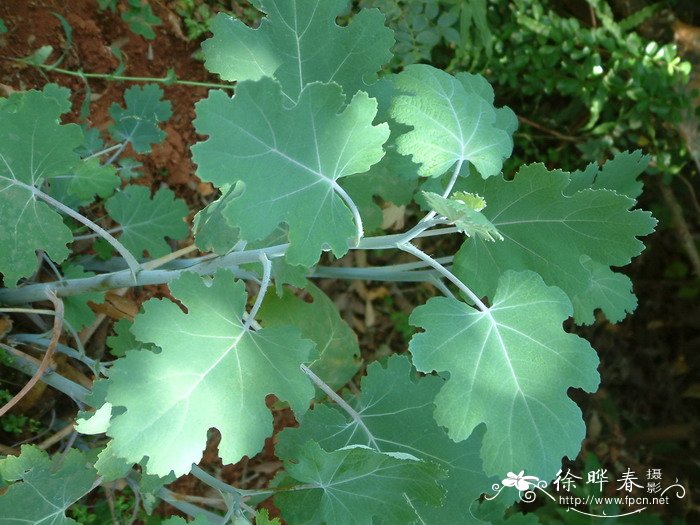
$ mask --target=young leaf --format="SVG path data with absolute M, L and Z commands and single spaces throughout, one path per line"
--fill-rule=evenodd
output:
M 318 404 L 301 418 L 299 427 L 285 429 L 279 436 L 276 451 L 282 457 L 295 457 L 300 447 L 309 440 L 316 441 L 326 452 L 352 445 L 363 445 L 376 447 L 385 452 L 401 452 L 413 455 L 422 460 L 436 462 L 446 474 L 446 478 L 438 481 L 448 492 L 439 508 L 415 502 L 414 506 L 423 523 L 437 525 L 449 523 L 469 523 L 470 508 L 476 499 L 496 481 L 483 473 L 480 456 L 482 432 L 476 431 L 466 440 L 455 444 L 433 418 L 434 398 L 445 382 L 435 375 L 412 379 L 412 367 L 407 357 L 395 355 L 389 358 L 385 369 L 377 361 L 369 365 L 366 376 L 362 380 L 360 396 L 347 399 L 359 415 L 362 425 L 352 419 L 336 405 Z
M 598 387 L 598 357 L 587 341 L 563 330 L 562 324 L 572 313 L 571 303 L 560 289 L 546 286 L 539 275 L 532 272 L 509 272 L 502 275 L 491 307 L 482 312 L 452 298 L 433 298 L 412 313 L 410 323 L 426 331 L 413 337 L 409 346 L 416 368 L 423 372 L 449 372 L 450 376 L 436 398 L 435 421 L 447 428 L 451 438 L 457 441 L 466 439 L 479 424 L 485 423 L 487 429 L 482 450 L 485 470 L 489 475 L 526 470 L 548 480 L 560 469 L 562 456 L 576 457 L 586 432 L 580 409 L 567 395 L 567 389 L 573 387 L 592 392 Z
M 128 250 L 138 257 L 146 250 L 154 259 L 170 253 L 170 247 L 163 238 L 167 237 L 177 240 L 183 239 L 188 234 L 188 226 L 183 220 L 189 211 L 184 201 L 177 199 L 172 191 L 166 188 L 159 189 L 151 198 L 149 189 L 144 186 L 130 185 L 110 198 L 105 203 L 105 207 L 111 218 L 118 222 L 122 229 L 119 240 Z
M 60 125 L 59 117 L 70 105 L 68 101 L 69 91 L 49 84 L 43 92 L 33 90 L 15 94 L 6 99 L 0 98 L 0 201 L 0 271 L 4 275 L 6 285 L 13 285 L 22 277 L 31 276 L 37 265 L 35 250 L 41 249 L 56 262 L 61 262 L 70 254 L 67 244 L 73 240 L 70 229 L 64 224 L 60 215 L 37 197 L 33 189 L 41 186 L 44 180 L 69 173 L 82 161 L 75 151 L 83 142 L 83 135 L 80 127 L 74 124 Z
M 395 77 L 394 86 L 396 92 L 390 114 L 397 122 L 411 126 L 413 130 L 397 138 L 398 153 L 405 155 L 412 155 L 413 161 L 420 164 L 419 175 L 429 177 L 439 177 L 458 161 L 470 161 L 484 178 L 499 174 L 504 160 L 510 156 L 513 147 L 512 134 L 517 126 L 516 116 L 509 108 L 495 108 L 493 90 L 483 78 L 466 73 L 460 73 L 454 76 L 428 65 L 411 65 Z
M 503 238 L 496 228 L 480 211 L 475 209 L 464 201 L 453 198 L 445 198 L 438 194 L 431 192 L 422 192 L 422 194 L 428 204 L 440 215 L 445 217 L 453 223 L 462 232 L 470 237 L 477 236 L 486 241 L 494 242 L 498 240 L 502 242 Z
M 326 453 L 316 442 L 308 441 L 295 451 L 294 458 L 283 458 L 286 471 L 291 478 L 284 479 L 284 484 L 292 484 L 294 480 L 303 484 L 303 488 L 294 491 L 278 493 L 273 500 L 289 523 L 327 523 L 337 525 L 372 525 L 376 517 L 387 523 L 412 523 L 418 518 L 412 506 L 417 503 L 435 507 L 439 505 L 443 492 L 435 481 L 441 477 L 440 469 L 433 463 L 419 460 L 407 454 L 382 453 L 362 446 L 350 447 Z
M 314 341 L 320 357 L 311 364 L 310 368 L 334 389 L 341 388 L 352 378 L 359 368 L 360 351 L 356 336 L 350 327 L 341 317 L 333 301 L 320 289 L 308 282 L 305 287 L 314 302 L 307 302 L 297 297 L 287 288 L 281 298 L 273 294 L 267 294 L 260 310 L 259 315 L 263 326 L 290 325 L 299 328 L 303 337 Z
M 169 119 L 172 114 L 170 101 L 162 100 L 163 90 L 155 84 L 147 84 L 142 87 L 134 86 L 126 90 L 124 98 L 127 107 L 123 108 L 114 102 L 111 106 L 109 112 L 114 120 L 114 124 L 109 129 L 115 142 L 129 142 L 137 153 L 147 153 L 151 151 L 151 145 L 161 142 L 165 136 L 164 132 L 160 130 L 159 124 Z
M 559 171 L 549 172 L 541 163 L 522 167 L 512 182 L 499 177 L 483 180 L 472 178 L 464 180 L 460 187 L 483 196 L 488 204 L 483 213 L 505 238 L 504 242 L 487 243 L 477 237 L 467 240 L 455 256 L 454 271 L 459 278 L 472 286 L 478 296 L 493 296 L 500 275 L 507 270 L 532 270 L 540 274 L 546 283 L 560 287 L 577 306 L 576 322 L 591 321 L 593 309 L 602 308 L 609 320 L 623 319 L 630 300 L 610 302 L 609 293 L 629 296 L 629 287 L 624 279 L 615 278 L 609 266 L 624 266 L 645 247 L 636 237 L 652 233 L 656 222 L 649 213 L 639 210 L 629 211 L 635 201 L 608 190 L 585 189 L 566 197 L 563 193 L 569 184 L 569 174 Z M 590 281 L 594 277 L 615 288 L 601 296 L 598 287 Z M 594 270 L 582 265 L 582 254 L 599 264 Z
M 345 28 L 338 26 L 334 20 L 346 7 L 345 0 L 263 0 L 259 6 L 267 15 L 256 30 L 222 12 L 213 19 L 211 27 L 214 36 L 203 43 L 202 48 L 206 58 L 205 65 L 208 70 L 220 75 L 222 79 L 232 81 L 258 80 L 264 78 L 273 78 L 279 82 L 286 99 L 296 101 L 304 87 L 313 82 L 336 83 L 342 86 L 344 93 L 351 95 L 371 83 L 382 66 L 390 60 L 393 37 L 392 31 L 384 25 L 384 16 L 377 10 L 362 9 Z
M 35 446 L 22 445 L 20 457 L 9 456 L 0 461 L 0 479 L 13 482 L 5 493 L 0 496 L 0 520 L 4 523 L 30 523 L 35 524 L 48 523 L 58 525 L 70 525 L 79 523 L 65 516 L 66 509 L 90 491 L 97 478 L 95 470 L 88 466 L 84 454 L 75 449 L 70 449 L 65 456 L 58 454 L 50 459 L 48 454 Z
M 113 417 L 108 433 L 116 455 L 137 464 L 147 455 L 146 468 L 148 473 L 163 476 L 172 470 L 179 476 L 189 472 L 192 463 L 200 461 L 210 427 L 218 427 L 222 436 L 219 451 L 224 463 L 235 463 L 245 455 L 252 456 L 258 452 L 272 432 L 272 418 L 265 404 L 265 395 L 272 394 L 289 403 L 297 414 L 304 413 L 314 393 L 313 387 L 300 370 L 299 365 L 307 360 L 314 344 L 301 338 L 297 330 L 290 327 L 273 327 L 254 332 L 245 329 L 242 320 L 246 299 L 245 286 L 227 270 L 219 270 L 209 285 L 198 275 L 188 272 L 169 284 L 171 292 L 187 309 L 187 315 L 172 301 L 151 300 L 144 304 L 144 312 L 137 316 L 132 331 L 138 340 L 157 344 L 162 350 L 157 354 L 145 351 L 127 353 L 126 357 L 117 360 L 111 369 L 107 399 L 115 408 L 124 407 L 126 411 Z
M 161 25 L 161 19 L 154 14 L 149 4 L 140 0 L 128 0 L 128 6 L 121 14 L 122 19 L 129 25 L 129 29 L 133 32 L 140 35 L 149 40 L 155 39 L 156 35 L 153 26 Z
M 268 510 L 263 508 L 257 510 L 255 517 L 255 525 L 282 525 L 281 520 L 280 522 L 279 518 L 270 519 Z
M 382 145 L 390 134 L 386 124 L 371 125 L 377 110 L 376 102 L 360 91 L 343 109 L 344 97 L 338 85 L 311 84 L 303 90 L 296 105 L 286 109 L 279 85 L 271 79 L 240 83 L 233 98 L 220 91 L 211 91 L 209 97 L 197 104 L 196 128 L 199 133 L 209 135 L 209 139 L 193 146 L 193 157 L 198 166 L 198 177 L 221 187 L 241 180 L 245 185 L 242 195 L 231 202 L 222 212 L 230 224 L 239 227 L 242 239 L 252 241 L 265 239 L 284 221 L 289 227 L 290 248 L 287 253 L 288 263 L 308 267 L 316 263 L 323 248 L 328 246 L 338 258 L 347 252 L 350 242 L 358 236 L 359 218 L 350 208 L 355 207 L 337 181 L 341 178 L 366 171 L 383 156 Z

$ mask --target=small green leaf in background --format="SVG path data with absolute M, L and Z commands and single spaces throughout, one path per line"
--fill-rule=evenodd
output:
M 175 240 L 182 240 L 188 233 L 188 226 L 184 220 L 188 212 L 188 208 L 184 201 L 177 199 L 172 191 L 166 188 L 159 189 L 151 199 L 149 187 L 130 185 L 107 200 L 105 206 L 111 218 L 120 224 L 121 228 L 119 240 L 135 257 L 140 258 L 146 250 L 152 258 L 157 258 L 165 255 L 171 251 L 170 247 L 164 238 L 168 237 Z
M 288 492 L 280 492 L 273 499 L 289 523 L 327 523 L 337 525 L 373 525 L 375 518 L 380 518 L 387 523 L 412 523 L 418 518 L 412 505 L 419 504 L 438 507 L 444 492 L 436 481 L 441 478 L 441 470 L 435 463 L 419 460 L 407 454 L 383 453 L 360 445 L 326 453 L 316 442 L 308 441 L 295 451 L 295 457 L 282 457 L 287 476 L 282 483 L 303 484 L 304 488 Z
M 320 289 L 308 281 L 305 287 L 314 302 L 308 302 L 298 297 L 289 289 L 285 289 L 281 298 L 271 293 L 266 295 L 258 316 L 264 326 L 291 325 L 300 329 L 303 337 L 314 341 L 320 357 L 309 366 L 312 370 L 334 389 L 339 389 L 351 379 L 360 367 L 360 349 L 355 334 L 347 323 L 341 318 L 337 308 L 331 299 Z
M 147 84 L 142 87 L 134 86 L 125 91 L 124 98 L 126 107 L 124 108 L 114 102 L 110 107 L 109 112 L 114 121 L 109 130 L 115 142 L 129 142 L 137 153 L 150 153 L 151 145 L 161 143 L 166 134 L 159 128 L 159 124 L 168 120 L 172 114 L 171 103 L 166 100 L 161 100 L 163 96 L 163 90 L 155 84 Z
M 21 449 L 21 455 L 17 457 L 9 456 L 0 461 L 0 477 L 11 484 L 7 491 L 0 496 L 0 521 L 7 523 L 50 523 L 56 525 L 77 525 L 76 521 L 66 517 L 65 512 L 70 506 L 89 492 L 97 478 L 96 472 L 88 465 L 84 454 L 75 449 L 70 449 L 66 455 L 58 454 L 51 459 L 46 452 L 35 446 L 23 445 Z
M 551 479 L 560 467 L 562 457 L 576 458 L 586 431 L 580 409 L 566 394 L 571 386 L 590 392 L 596 391 L 599 382 L 597 354 L 586 340 L 564 331 L 562 324 L 573 312 L 570 301 L 560 289 L 546 285 L 535 272 L 507 272 L 502 274 L 491 306 L 483 312 L 453 298 L 438 297 L 415 309 L 410 318 L 410 323 L 426 330 L 412 338 L 409 347 L 416 368 L 422 372 L 449 372 L 450 376 L 436 398 L 435 421 L 447 428 L 451 438 L 457 441 L 467 439 L 478 425 L 486 423 L 486 432 L 481 453 L 486 472 L 491 475 L 504 475 L 508 472 L 524 470 L 543 479 Z
M 65 311 L 64 316 L 74 330 L 79 331 L 93 323 L 95 319 L 95 314 L 87 303 L 90 301 L 98 304 L 104 301 L 104 292 L 88 292 L 88 293 L 66 297 L 63 299 Z M 76 264 L 68 264 L 63 266 L 63 279 L 74 279 L 90 277 L 96 275 L 92 272 L 85 272 L 82 267 Z
M 162 350 L 158 354 L 146 351 L 130 352 L 115 362 L 110 371 L 107 399 L 115 408 L 124 407 L 126 411 L 113 417 L 108 433 L 114 455 L 136 463 L 148 456 L 145 468 L 148 473 L 163 476 L 173 471 L 178 476 L 188 473 L 192 464 L 201 460 L 209 428 L 216 427 L 221 433 L 219 453 L 224 463 L 236 463 L 245 455 L 252 456 L 261 450 L 265 439 L 272 434 L 272 417 L 265 403 L 265 397 L 270 393 L 289 403 L 298 416 L 304 412 L 314 394 L 314 388 L 298 367 L 308 359 L 313 347 L 313 342 L 301 338 L 299 331 L 291 327 L 272 327 L 253 332 L 244 328 L 242 319 L 247 297 L 243 281 L 236 281 L 230 271 L 221 269 L 210 279 L 188 272 L 169 284 L 170 291 L 187 309 L 187 315 L 170 300 L 151 300 L 143 305 L 144 312 L 138 315 L 131 330 L 137 340 L 157 344 Z
M 85 206 L 93 202 L 96 197 L 105 198 L 110 196 L 120 184 L 120 179 L 113 166 L 100 164 L 99 158 L 91 158 L 80 163 L 69 173 L 51 178 L 50 185 L 50 195 L 67 206 L 74 208 Z
M 133 32 L 140 35 L 149 40 L 155 39 L 156 34 L 152 27 L 162 24 L 161 19 L 154 14 L 147 0 L 128 0 L 127 8 L 122 12 L 121 17 L 129 26 L 129 29 Z

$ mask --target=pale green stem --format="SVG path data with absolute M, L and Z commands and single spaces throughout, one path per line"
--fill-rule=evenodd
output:
M 175 508 L 191 516 L 196 517 L 200 515 L 204 516 L 212 525 L 225 525 L 221 516 L 201 508 L 193 504 L 181 500 L 176 497 L 176 494 L 162 487 L 158 492 L 158 497 Z
M 96 238 L 101 236 L 97 233 L 88 234 L 75 236 L 74 236 L 73 240 L 76 241 L 87 240 Z M 123 227 L 119 226 L 115 227 L 106 230 L 109 234 L 118 233 L 122 231 Z
M 464 159 L 461 158 L 457 163 L 454 170 L 446 188 L 442 194 L 443 198 L 448 198 L 453 189 L 455 185 L 464 162 Z M 422 222 L 430 220 L 438 214 L 433 210 L 426 215 L 420 222 Z
M 233 90 L 234 86 L 227 84 L 223 84 L 193 81 L 177 79 L 176 77 L 137 77 L 109 74 L 91 73 L 87 73 L 80 71 L 74 71 L 43 64 L 31 64 L 32 66 L 57 73 L 73 76 L 85 79 L 92 78 L 96 78 L 111 81 L 134 82 L 146 82 L 161 83 L 166 85 L 177 84 L 211 88 L 228 89 Z
M 118 143 L 118 144 L 113 145 L 92 154 L 81 159 L 85 161 L 93 158 L 98 157 L 122 147 L 122 143 Z
M 313 383 L 325 393 L 342 408 L 365 433 L 367 436 L 369 441 L 376 450 L 382 452 L 373 435 L 364 422 L 359 414 L 340 396 L 328 385 L 323 381 L 311 370 L 306 366 L 302 364 L 300 368 L 312 381 Z
M 470 298 L 479 309 L 483 312 L 489 312 L 488 308 L 475 293 L 451 272 L 442 265 L 413 245 L 408 243 L 399 246 L 400 249 L 415 256 L 424 261 L 434 268 Z
M 265 253 L 260 253 L 260 261 L 263 267 L 263 275 L 259 291 L 252 308 L 245 321 L 244 328 L 246 331 L 250 329 L 251 325 L 254 321 L 257 314 L 262 303 L 270 282 L 272 263 L 266 255 Z
M 353 248 L 358 246 L 364 235 L 364 232 L 362 220 L 359 210 L 351 197 L 336 181 L 331 181 L 332 186 L 335 191 L 342 199 L 351 211 L 356 227 L 356 236 Z

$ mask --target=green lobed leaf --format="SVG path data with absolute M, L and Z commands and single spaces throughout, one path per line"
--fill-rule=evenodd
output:
M 8 98 L 0 98 L 0 205 L 0 272 L 4 275 L 5 285 L 14 285 L 20 278 L 32 275 L 37 265 L 35 250 L 42 249 L 53 260 L 60 263 L 69 255 L 67 244 L 72 241 L 72 235 L 59 214 L 34 194 L 34 188 L 40 187 L 45 180 L 67 174 L 82 161 L 75 151 L 83 142 L 83 135 L 80 127 L 74 124 L 60 125 L 60 117 L 70 106 L 68 90 L 47 84 L 43 92 L 33 90 L 14 94 Z
M 175 198 L 175 194 L 167 188 L 160 188 L 151 198 L 150 189 L 144 186 L 130 185 L 108 199 L 105 203 L 105 207 L 111 218 L 118 222 L 122 229 L 118 240 L 131 252 L 137 257 L 141 257 L 146 250 L 152 258 L 158 258 L 171 252 L 171 248 L 163 238 L 167 237 L 179 241 L 188 235 L 188 227 L 184 220 L 188 212 L 188 208 L 184 201 Z
M 124 92 L 125 108 L 114 102 L 110 107 L 109 112 L 115 123 L 108 128 L 115 142 L 129 142 L 137 153 L 150 153 L 152 144 L 161 143 L 166 134 L 159 128 L 159 124 L 168 120 L 172 114 L 171 103 L 166 100 L 161 100 L 163 96 L 163 90 L 155 84 L 147 84 L 142 87 L 134 86 Z
M 152 27 L 162 24 L 161 19 L 154 14 L 149 4 L 140 0 L 128 0 L 128 7 L 122 12 L 121 17 L 129 26 L 129 29 L 133 32 L 140 35 L 149 40 L 155 39 L 156 34 Z
M 447 428 L 451 438 L 457 441 L 466 439 L 479 424 L 485 423 L 487 428 L 482 449 L 485 470 L 489 474 L 526 471 L 546 480 L 553 477 L 561 465 L 562 456 L 576 457 L 586 434 L 580 409 L 567 395 L 568 387 L 581 388 L 589 392 L 596 391 L 599 381 L 597 355 L 587 341 L 563 330 L 562 324 L 573 312 L 570 301 L 560 289 L 547 286 L 538 274 L 508 271 L 502 275 L 491 307 L 483 312 L 453 298 L 433 298 L 412 312 L 410 323 L 426 331 L 413 337 L 409 346 L 416 368 L 423 372 L 449 372 L 450 376 L 436 398 L 435 421 Z
M 50 459 L 46 452 L 35 446 L 23 445 L 21 449 L 21 455 L 17 457 L 10 456 L 0 461 L 0 477 L 4 480 L 13 482 L 4 494 L 0 495 L 0 523 L 49 523 L 53 525 L 73 525 L 79 523 L 65 516 L 65 510 L 90 491 L 98 476 L 86 462 L 84 454 L 75 449 L 70 449 L 65 455 L 59 454 Z
M 197 173 L 200 178 L 220 187 L 242 181 L 245 186 L 242 194 L 231 202 L 222 212 L 230 225 L 237 226 L 243 239 L 253 241 L 265 239 L 283 222 L 289 226 L 289 248 L 285 257 L 290 264 L 308 267 L 316 263 L 322 250 L 328 246 L 337 257 L 344 255 L 357 232 L 352 213 L 341 197 L 343 191 L 338 184 L 338 179 L 366 171 L 383 156 L 382 145 L 390 134 L 386 124 L 372 125 L 376 110 L 376 102 L 360 91 L 343 109 L 344 96 L 337 85 L 311 84 L 304 89 L 294 107 L 286 109 L 279 85 L 271 80 L 265 79 L 254 83 L 248 82 L 239 83 L 233 99 L 221 91 L 211 91 L 208 98 L 198 103 L 195 124 L 198 133 L 209 135 L 209 139 L 193 146 L 193 159 L 198 165 Z
M 391 109 L 391 116 L 398 122 L 414 128 L 396 139 L 398 153 L 412 156 L 413 161 L 421 165 L 418 174 L 427 177 L 439 177 L 459 160 L 472 162 L 484 179 L 497 174 L 502 170 L 503 161 L 511 155 L 513 146 L 512 135 L 517 126 L 515 114 L 508 108 L 495 108 L 493 90 L 483 77 L 466 73 L 459 73 L 454 76 L 428 65 L 410 65 L 394 79 L 395 95 Z
M 114 335 L 108 336 L 106 342 L 111 354 L 115 357 L 124 357 L 129 350 L 139 350 L 146 349 L 150 351 L 157 350 L 154 345 L 138 341 L 131 332 L 130 328 L 134 325 L 129 319 L 120 319 L 114 323 L 113 327 Z
M 379 162 L 371 166 L 368 172 L 340 180 L 340 184 L 348 193 L 359 208 L 366 232 L 373 232 L 381 228 L 383 219 L 382 209 L 375 201 L 375 196 L 379 196 L 383 202 L 390 202 L 398 206 L 410 203 L 417 186 L 418 166 L 412 162 L 409 156 L 399 154 L 396 150 L 395 140 L 401 133 L 411 129 L 392 120 L 389 111 L 393 94 L 393 79 L 396 75 L 388 75 L 368 87 L 367 92 L 371 97 L 376 98 L 378 106 L 375 123 L 388 122 L 390 127 L 390 135 L 384 146 L 385 154 Z
M 496 228 L 482 213 L 463 201 L 453 198 L 446 198 L 438 194 L 431 192 L 422 192 L 422 194 L 428 204 L 440 215 L 445 217 L 456 226 L 458 230 L 470 237 L 477 236 L 486 241 L 494 242 L 498 240 L 502 242 L 503 238 Z
M 275 503 L 288 523 L 327 523 L 337 525 L 372 525 L 376 517 L 387 523 L 411 523 L 418 518 L 412 506 L 417 503 L 438 507 L 443 492 L 435 480 L 442 476 L 436 464 L 419 460 L 407 454 L 382 453 L 360 445 L 326 453 L 316 442 L 308 441 L 296 450 L 294 457 L 282 457 L 288 477 L 283 484 L 303 484 L 303 489 L 278 493 L 274 498 Z
M 488 204 L 483 213 L 506 240 L 499 243 L 487 243 L 476 237 L 467 240 L 455 256 L 453 272 L 479 296 L 493 296 L 499 277 L 507 270 L 532 270 L 540 274 L 546 283 L 560 287 L 576 305 L 576 322 L 591 321 L 593 310 L 600 307 L 609 319 L 622 319 L 631 305 L 628 280 L 616 276 L 609 267 L 626 265 L 645 248 L 637 237 L 647 235 L 653 231 L 656 222 L 648 212 L 629 209 L 635 204 L 632 199 L 609 190 L 584 189 L 569 196 L 563 195 L 570 181 L 569 174 L 561 171 L 549 172 L 541 163 L 522 167 L 512 182 L 499 177 L 483 180 L 468 178 L 459 187 L 483 196 Z M 585 266 L 583 255 L 598 264 L 594 268 Z M 610 294 L 624 296 L 622 301 L 610 301 Z M 601 295 L 601 283 L 606 287 L 614 287 Z
M 476 520 L 470 521 L 471 507 L 483 492 L 489 489 L 495 480 L 484 475 L 480 456 L 482 432 L 477 430 L 466 440 L 455 444 L 433 418 L 434 398 L 445 382 L 437 376 L 415 377 L 409 360 L 404 356 L 395 355 L 389 358 L 385 367 L 376 362 L 369 365 L 361 384 L 360 395 L 346 399 L 359 415 L 361 423 L 354 421 L 336 405 L 318 404 L 302 417 L 299 428 L 286 428 L 278 437 L 277 454 L 284 457 L 294 457 L 306 441 L 313 440 L 328 452 L 352 445 L 363 445 L 375 447 L 384 452 L 401 452 L 413 455 L 422 460 L 437 463 L 447 476 L 438 482 L 447 490 L 446 495 L 440 507 L 415 503 L 415 510 L 421 519 L 420 523 L 440 525 L 447 523 L 481 523 Z
M 644 172 L 651 158 L 638 150 L 633 152 L 623 152 L 616 155 L 613 159 L 608 160 L 600 169 L 596 163 L 591 164 L 583 171 L 579 171 L 571 173 L 571 181 L 565 191 L 566 195 L 571 195 L 578 191 L 589 188 L 596 189 L 608 189 L 636 200 L 643 191 L 643 182 L 637 179 Z
M 384 26 L 384 16 L 377 10 L 361 10 L 346 27 L 339 27 L 334 20 L 346 7 L 345 0 L 263 0 L 258 7 L 267 14 L 255 30 L 229 15 L 220 13 L 212 20 L 211 27 L 214 36 L 202 44 L 207 70 L 220 75 L 222 79 L 232 81 L 258 80 L 264 78 L 273 78 L 279 82 L 287 99 L 296 102 L 306 85 L 315 82 L 338 83 L 349 97 L 373 81 L 381 67 L 391 59 L 392 31 Z
M 97 157 L 84 161 L 77 165 L 71 172 L 51 178 L 50 185 L 50 195 L 67 206 L 74 208 L 85 206 L 93 202 L 96 196 L 103 198 L 110 196 L 120 184 L 120 179 L 115 168 L 110 165 L 102 165 Z
M 224 463 L 236 463 L 245 455 L 254 456 L 272 432 L 272 418 L 265 404 L 265 395 L 272 394 L 288 402 L 297 415 L 304 413 L 314 392 L 313 387 L 300 370 L 299 365 L 306 361 L 313 347 L 312 343 L 301 338 L 297 329 L 289 327 L 271 327 L 255 332 L 244 329 L 242 318 L 246 301 L 245 285 L 223 268 L 210 281 L 188 271 L 169 285 L 171 292 L 187 309 L 187 315 L 171 301 L 151 300 L 144 304 L 144 312 L 137 316 L 132 331 L 138 340 L 158 345 L 162 350 L 158 354 L 143 351 L 131 352 L 116 361 L 110 372 L 107 400 L 116 408 L 123 407 L 126 411 L 113 417 L 109 430 L 114 454 L 135 463 L 148 456 L 145 462 L 147 473 L 163 476 L 173 470 L 177 476 L 188 473 L 192 463 L 200 461 L 210 427 L 218 428 L 222 435 L 219 452 Z
M 298 297 L 289 289 L 285 289 L 281 298 L 272 293 L 266 295 L 259 313 L 263 326 L 293 326 L 298 328 L 304 338 L 312 340 L 316 345 L 319 356 L 309 367 L 334 389 L 344 386 L 360 368 L 360 350 L 356 335 L 345 321 L 340 316 L 337 308 L 331 299 L 320 289 L 308 281 L 304 287 L 313 301 L 308 302 Z
M 264 509 L 258 509 L 255 516 L 255 525 L 282 525 L 281 520 L 280 522 L 279 518 L 270 519 L 268 510 L 263 508 Z

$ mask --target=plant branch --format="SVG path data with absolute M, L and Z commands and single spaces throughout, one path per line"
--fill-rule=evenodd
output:
M 66 378 L 54 371 L 49 372 L 40 377 L 43 382 L 70 397 L 79 404 L 87 404 L 86 399 L 90 392 L 88 389 Z M 4 343 L 0 343 L 0 349 L 2 349 L 12 356 L 12 360 L 5 365 L 29 375 L 35 375 L 39 367 L 41 362 Z
M 93 78 L 119 82 L 148 82 L 161 83 L 167 85 L 175 84 L 211 88 L 227 89 L 232 90 L 235 87 L 229 84 L 224 84 L 194 81 L 179 79 L 175 76 L 155 77 L 136 77 L 111 74 L 91 73 L 86 73 L 82 71 L 75 71 L 44 64 L 31 63 L 32 66 L 48 71 L 66 75 L 78 77 L 82 79 L 86 79 Z M 17 60 L 27 64 L 24 60 L 19 59 Z
M 352 213 L 356 228 L 356 237 L 354 240 L 354 247 L 357 247 L 364 235 L 364 231 L 362 219 L 359 210 L 354 202 L 347 192 L 335 181 L 331 181 L 332 187 L 348 207 Z
M 259 262 L 260 254 L 264 254 L 270 259 L 284 255 L 289 244 L 281 244 L 254 250 L 231 252 L 222 256 L 206 256 L 182 262 L 173 269 L 149 270 L 154 262 L 144 263 L 135 281 L 126 269 L 90 277 L 28 285 L 14 289 L 0 289 L 0 303 L 11 305 L 25 304 L 45 299 L 46 290 L 52 290 L 60 297 L 64 297 L 127 287 L 168 283 L 177 278 L 185 271 L 190 271 L 204 275 L 210 275 L 220 268 L 230 268 L 238 278 L 251 279 L 253 274 L 237 268 L 243 264 Z M 389 267 L 372 269 L 336 268 L 319 267 L 309 276 L 314 277 L 331 277 L 373 279 L 418 282 L 429 280 L 431 274 L 415 272 L 398 275 Z M 405 243 L 408 235 L 415 238 L 455 233 L 456 228 L 443 228 L 435 230 L 427 230 L 432 226 L 446 223 L 441 219 L 433 219 L 415 227 L 406 233 L 363 238 L 355 249 L 375 250 L 396 248 Z M 173 259 L 197 248 L 192 245 L 158 260 L 164 265 Z M 353 275 L 353 270 L 366 272 L 362 277 Z
M 358 412 L 352 407 L 328 385 L 324 382 L 311 370 L 306 366 L 302 364 L 300 367 L 302 371 L 311 379 L 313 383 L 325 393 L 342 408 L 365 433 L 367 436 L 369 441 L 376 450 L 382 452 L 372 433 L 367 427 Z
M 0 416 L 5 414 L 25 396 L 26 396 L 42 377 L 48 367 L 59 340 L 63 328 L 64 306 L 62 301 L 53 293 L 49 292 L 47 295 L 49 300 L 53 303 L 55 311 L 52 337 L 43 359 L 40 365 L 35 373 L 19 392 L 12 397 L 5 405 L 0 408 Z

